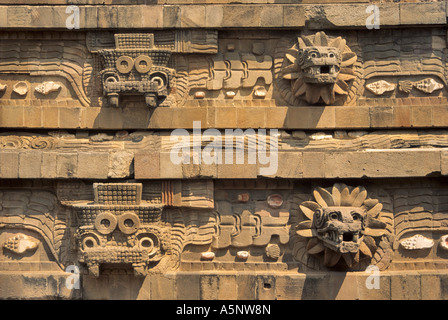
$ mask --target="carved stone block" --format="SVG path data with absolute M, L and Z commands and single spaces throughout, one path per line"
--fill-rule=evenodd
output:
M 160 104 L 160 100 L 164 99 L 168 95 L 174 73 L 174 71 L 166 66 L 171 55 L 171 50 L 161 49 L 154 47 L 154 34 L 116 34 L 115 39 L 116 49 L 100 49 L 98 52 L 102 59 L 103 67 L 101 74 L 104 94 L 108 97 L 110 104 L 117 108 L 119 104 L 119 96 L 123 94 L 139 94 L 144 95 L 147 107 L 155 107 Z

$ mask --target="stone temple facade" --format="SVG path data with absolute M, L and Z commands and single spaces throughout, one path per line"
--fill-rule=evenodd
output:
M 0 0 L 0 299 L 287 299 L 448 299 L 448 86 L 447 2 L 319 0 L 134 0 L 54 0 L 49 4 L 39 0 Z

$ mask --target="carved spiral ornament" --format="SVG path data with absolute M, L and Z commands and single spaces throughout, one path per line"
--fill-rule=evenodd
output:
M 357 55 L 346 45 L 346 41 L 341 37 L 331 38 L 323 32 L 319 32 L 314 35 L 308 36 L 301 36 L 297 38 L 297 42 L 291 47 L 284 51 L 277 49 L 276 76 L 277 86 L 282 97 L 289 103 L 293 105 L 297 105 L 299 100 L 304 100 L 310 104 L 323 104 L 328 105 L 346 99 L 350 92 L 352 81 L 358 77 L 354 71 L 354 65 L 357 60 Z M 280 43 L 279 49 L 285 44 Z

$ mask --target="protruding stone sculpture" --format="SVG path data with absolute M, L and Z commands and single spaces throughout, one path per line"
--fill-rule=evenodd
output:
M 440 245 L 444 250 L 448 250 L 448 235 L 445 235 L 441 237 L 440 241 Z
M 387 92 L 395 90 L 396 86 L 396 85 L 383 80 L 380 80 L 366 85 L 366 87 L 368 90 L 376 95 L 381 95 Z
M 116 49 L 102 49 L 98 51 L 103 61 L 103 69 L 101 73 L 104 94 L 108 97 L 110 105 L 117 107 L 119 106 L 119 97 L 122 95 L 144 95 L 147 107 L 156 107 L 169 93 L 172 79 L 174 75 L 174 71 L 166 66 L 171 55 L 171 51 L 167 49 L 161 49 L 154 47 L 154 38 L 153 34 L 116 34 L 115 39 Z
M 49 82 L 44 82 L 35 88 L 35 91 L 41 94 L 46 95 L 52 92 L 54 92 L 60 90 L 62 86 L 52 81 L 47 81 Z
M 410 93 L 412 89 L 413 88 L 417 88 L 416 89 L 425 93 L 430 94 L 437 90 L 439 90 L 443 88 L 443 84 L 442 84 L 431 78 L 427 78 L 422 80 L 413 82 L 408 80 L 404 80 L 399 82 L 399 89 L 404 92 L 406 93 Z
M 79 252 L 79 261 L 85 263 L 92 275 L 99 276 L 99 269 L 101 264 L 131 264 L 136 275 L 145 275 L 148 268 L 157 264 L 161 259 L 166 248 L 166 240 L 164 228 L 157 223 L 160 219 L 162 207 L 149 204 L 141 204 L 141 184 L 99 184 L 94 185 L 95 202 L 91 204 L 87 203 L 73 206 L 78 216 L 80 223 L 76 236 Z
M 24 253 L 26 251 L 35 249 L 38 246 L 39 242 L 38 240 L 30 236 L 20 233 L 10 238 L 5 242 L 3 246 L 7 249 L 13 252 L 20 254 Z
M 378 248 L 377 239 L 390 234 L 393 221 L 393 214 L 382 211 L 383 205 L 376 200 L 367 198 L 367 190 L 362 187 L 351 188 L 343 184 L 336 184 L 331 188 L 317 188 L 313 191 L 314 201 L 306 201 L 299 205 L 305 219 L 296 225 L 296 233 L 299 237 L 294 246 L 295 255 L 297 260 L 306 262 L 309 256 L 321 257 L 325 267 L 355 268 L 364 261 L 370 262 Z
M 434 241 L 423 236 L 423 235 L 418 234 L 409 238 L 403 239 L 400 243 L 402 247 L 408 250 L 415 250 L 426 249 L 430 248 L 434 245 Z
M 280 73 L 282 78 L 291 82 L 291 93 L 297 98 L 302 98 L 312 105 L 321 102 L 327 105 L 332 104 L 338 99 L 348 95 L 350 85 L 350 81 L 356 78 L 352 68 L 357 59 L 357 55 L 346 45 L 346 41 L 340 37 L 334 38 L 330 38 L 323 32 L 319 32 L 311 36 L 302 36 L 297 39 L 297 43 L 286 52 L 283 66 Z
M 26 82 L 22 81 L 18 82 L 13 86 L 13 91 L 19 95 L 21 96 L 25 96 L 27 94 L 28 90 L 28 84 Z

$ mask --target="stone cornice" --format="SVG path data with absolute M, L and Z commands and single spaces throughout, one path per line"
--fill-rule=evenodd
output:
M 70 1 L 56 0 L 54 5 L 41 5 L 39 1 L 20 1 L 0 0 L 0 29 L 66 29 L 66 21 L 71 13 L 66 13 L 67 5 L 78 5 L 80 12 L 80 30 L 117 28 L 122 29 L 139 29 L 146 28 L 151 29 L 174 28 L 213 28 L 217 29 L 236 28 L 307 28 L 311 30 L 334 29 L 344 28 L 357 29 L 366 28 L 366 21 L 372 13 L 365 12 L 370 3 L 281 4 L 272 4 L 267 1 L 239 4 L 221 4 L 217 3 L 193 4 L 184 1 L 180 4 L 173 4 L 173 1 L 166 1 L 166 4 L 146 4 L 143 0 L 137 5 L 121 5 L 105 3 L 100 5 L 94 5 L 100 1 Z M 447 1 L 441 2 L 419 3 L 376 3 L 380 13 L 380 27 L 432 25 L 446 25 L 447 15 Z
M 372 106 L 368 107 L 354 106 L 323 106 L 301 107 L 238 107 L 234 106 L 220 107 L 181 107 L 157 108 L 149 117 L 150 109 L 145 107 L 110 108 L 106 107 L 36 106 L 14 106 L 0 106 L 0 128 L 35 128 L 58 129 L 106 129 L 111 130 L 134 129 L 173 129 L 180 128 L 189 129 L 193 128 L 193 121 L 200 121 L 203 129 L 212 128 L 222 129 L 229 128 L 261 128 L 310 130 L 337 129 L 427 128 L 446 128 L 448 124 L 448 107 L 444 105 L 434 106 Z

